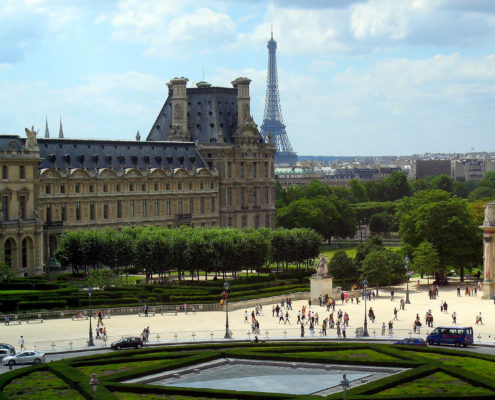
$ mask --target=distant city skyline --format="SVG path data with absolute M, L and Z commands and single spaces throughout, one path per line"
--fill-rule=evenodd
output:
M 34 125 L 43 137 L 47 117 L 51 136 L 57 136 L 61 115 L 65 138 L 101 138 L 134 140 L 138 129 L 144 141 L 167 94 L 166 82 L 177 76 L 189 77 L 190 86 L 203 79 L 217 86 L 228 86 L 237 76 L 246 76 L 253 80 L 251 87 L 252 111 L 256 123 L 261 127 L 264 107 L 267 60 L 266 46 L 272 23 L 277 49 L 281 109 L 292 147 L 300 155 L 370 156 L 495 151 L 492 129 L 495 125 L 495 0 L 320 0 L 228 1 L 110 0 L 105 2 L 68 0 L 4 0 L 0 5 L 0 134 L 24 134 L 24 127 Z

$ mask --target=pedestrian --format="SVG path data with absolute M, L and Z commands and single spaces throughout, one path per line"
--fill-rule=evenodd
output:
M 456 314 L 455 310 L 452 314 L 452 320 L 453 324 L 456 324 Z
M 343 305 L 344 303 L 345 297 L 344 292 L 341 292 L 341 299 Z
M 391 301 L 394 301 L 394 295 L 395 293 L 393 289 L 391 292 Z
M 279 313 L 279 325 L 282 322 L 284 322 L 284 314 L 282 308 Z
M 322 335 L 325 336 L 327 335 L 326 331 L 327 327 L 327 319 L 324 319 L 322 323 Z
M 318 300 L 319 298 L 319 305 L 321 308 L 322 304 L 322 297 L 320 294 Z
M 310 337 L 314 337 L 314 325 L 312 321 L 309 326 Z
M 285 319 L 284 324 L 288 323 L 290 324 L 289 318 L 289 314 L 287 310 L 285 314 Z
M 389 321 L 388 326 L 389 332 L 388 332 L 391 337 L 393 334 L 393 322 L 391 321 Z
M 264 316 L 263 309 L 262 305 L 259 305 L 259 310 L 258 310 L 260 315 L 263 316 Z
M 457 287 L 457 297 L 461 297 L 460 289 L 461 290 L 460 285 L 459 284 Z
M 418 292 L 419 290 L 420 292 L 420 282 L 418 279 L 416 287 Z
M 144 308 L 145 317 L 148 317 L 148 305 L 146 304 L 145 303 Z
M 478 316 L 479 322 L 482 326 L 483 325 L 481 311 Z
M 245 310 L 244 317 L 244 323 L 249 323 L 248 318 L 248 314 L 247 310 Z
M 332 312 L 329 316 L 329 323 L 330 329 L 333 329 L 335 327 L 335 323 L 333 314 Z
M 392 319 L 397 320 L 399 319 L 397 317 L 398 311 L 394 306 L 394 318 Z
M 444 303 L 443 308 L 445 313 L 447 314 L 448 310 L 448 305 L 446 301 L 444 301 Z
M 300 324 L 301 322 L 301 311 L 298 311 L 297 318 L 297 322 L 295 323 Z
M 308 298 L 308 308 L 311 308 L 312 301 L 311 298 Z
M 104 339 L 106 340 L 107 338 L 107 332 L 106 327 L 103 327 L 102 331 Z M 148 333 L 149 335 L 149 330 Z
M 304 336 L 304 326 L 305 325 L 301 324 L 301 338 L 305 337 Z
M 146 342 L 148 342 L 149 341 L 150 329 L 148 325 L 145 331 L 146 337 Z M 104 329 L 104 334 L 106 337 L 106 332 Z
M 272 306 L 272 317 L 276 316 L 275 315 L 275 306 Z
M 340 322 L 337 322 L 336 329 L 337 334 L 338 338 L 341 338 L 341 331 Z
M 184 309 L 185 315 L 187 315 L 188 309 L 188 304 L 184 304 Z
M 9 316 L 5 316 L 5 322 L 4 322 L 6 326 L 9 326 L 10 322 L 10 320 Z
M 192 311 L 193 315 L 196 315 L 196 312 L 194 304 L 192 307 Z
M 21 336 L 19 341 L 20 347 L 21 352 L 23 349 L 25 352 L 26 348 L 25 345 L 25 341 L 23 337 L 24 336 Z
M 319 325 L 319 317 L 318 312 L 316 312 L 314 318 L 315 316 L 315 321 L 316 325 Z
M 385 322 L 382 323 L 382 328 L 381 335 L 384 336 L 385 336 L 386 326 Z
M 346 339 L 346 327 L 345 323 L 342 327 L 342 333 L 343 339 Z
M 349 324 L 349 315 L 346 313 L 348 312 L 344 313 L 344 326 L 348 326 Z

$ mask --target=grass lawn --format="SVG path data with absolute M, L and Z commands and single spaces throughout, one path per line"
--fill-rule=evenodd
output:
M 50 372 L 44 371 L 38 371 L 14 380 L 9 383 L 3 390 L 3 394 L 9 399 L 23 400 L 54 399 L 58 398 L 63 399 L 84 400 L 85 398 L 77 391 L 71 388 L 62 380 Z
M 218 400 L 211 397 L 206 398 L 202 397 L 195 397 L 180 395 L 175 395 L 145 394 L 141 394 L 126 392 L 115 392 L 113 393 L 118 399 L 125 400 Z M 234 399 L 228 399 L 222 398 L 222 400 L 236 400 Z
M 442 372 L 437 372 L 432 375 L 411 381 L 383 391 L 378 393 L 377 396 L 388 395 L 409 395 L 413 394 L 418 395 L 424 394 L 430 395 L 435 394 L 459 394 L 459 392 L 465 393 L 471 395 L 489 395 L 495 393 L 490 390 L 482 387 L 474 386 L 457 378 Z
M 35 293 L 39 293 L 42 291 L 38 290 L 1 290 L 0 293 L 3 294 L 18 294 Z
M 488 361 L 480 359 L 468 357 L 460 357 L 448 355 L 444 355 L 431 353 L 416 353 L 418 356 L 439 361 L 447 365 L 455 368 L 459 368 L 464 370 L 468 373 L 474 373 L 481 376 L 491 379 L 495 376 L 495 363 Z
M 351 359 L 354 360 L 379 361 L 397 361 L 398 359 L 389 355 L 385 354 L 375 351 L 367 349 L 354 349 L 352 350 L 322 351 L 316 352 L 307 352 L 289 353 L 289 355 L 297 356 L 301 356 L 309 358 L 317 358 L 326 357 L 339 360 Z
M 340 250 L 344 250 L 349 257 L 355 257 L 357 249 L 357 247 L 347 247 L 340 249 L 328 249 L 328 247 L 324 246 L 321 251 L 323 255 L 329 257 L 329 259 L 333 258 L 336 252 Z M 385 246 L 385 248 L 394 251 L 398 251 L 402 248 L 398 246 Z
M 78 369 L 89 377 L 95 372 L 98 376 L 103 376 L 112 374 L 118 372 L 129 370 L 145 366 L 150 366 L 154 365 L 159 366 L 169 365 L 174 363 L 174 361 L 161 359 L 162 360 L 154 360 L 140 361 L 120 363 L 95 365 L 76 367 Z

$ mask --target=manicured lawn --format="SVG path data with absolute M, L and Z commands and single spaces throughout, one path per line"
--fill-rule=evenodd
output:
M 125 392 L 116 392 L 112 393 L 120 400 L 218 400 L 211 397 L 206 398 L 204 397 L 195 397 L 179 395 L 171 395 L 149 394 L 140 394 Z M 228 399 L 222 398 L 222 400 L 236 400 L 234 399 Z
M 456 368 L 460 368 L 464 370 L 468 373 L 474 373 L 484 377 L 492 379 L 495 375 L 495 363 L 488 361 L 480 359 L 469 357 L 461 357 L 429 353 L 420 353 L 418 355 L 427 359 L 432 359 L 438 361 L 440 361 L 446 365 Z
M 108 364 L 85 366 L 77 367 L 79 370 L 90 377 L 94 372 L 98 376 L 102 376 L 109 375 L 114 373 L 133 369 L 134 368 L 138 368 L 143 366 L 162 365 L 169 365 L 175 363 L 170 360 L 162 360 L 155 360 L 128 362 L 122 363 Z
M 22 294 L 40 292 L 39 290 L 1 290 L 0 293 L 3 294 Z
M 62 380 L 50 372 L 44 371 L 37 371 L 12 381 L 3 389 L 3 393 L 8 399 L 25 400 L 37 400 L 41 398 L 46 399 L 63 399 L 84 400 L 85 398 L 79 394 L 79 392 L 71 388 Z
M 367 349 L 358 349 L 354 350 L 327 351 L 315 352 L 311 352 L 291 353 L 294 355 L 306 357 L 310 358 L 314 357 L 317 358 L 326 357 L 339 360 L 349 359 L 350 360 L 382 361 L 397 361 L 398 359 L 394 357 L 375 351 Z
M 329 249 L 322 248 L 322 254 L 325 256 L 329 257 L 329 259 L 333 258 L 333 257 L 337 251 L 344 250 L 349 257 L 355 257 L 357 249 L 357 247 L 344 247 L 346 248 L 339 249 L 335 249 L 327 250 Z M 399 246 L 385 246 L 385 248 L 394 251 L 398 251 L 402 248 Z
M 417 395 L 448 394 L 453 394 L 465 393 L 471 395 L 489 395 L 495 393 L 490 390 L 482 387 L 474 386 L 468 383 L 458 379 L 443 372 L 437 372 L 432 375 L 411 381 L 383 391 L 377 394 L 378 396 L 387 395 L 409 395 L 413 394 Z

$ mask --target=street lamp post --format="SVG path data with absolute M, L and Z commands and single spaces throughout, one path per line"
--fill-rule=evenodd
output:
M 406 287 L 406 297 L 405 304 L 412 304 L 410 303 L 409 294 L 409 290 L 408 285 L 410 277 L 409 264 L 409 258 L 406 254 L 405 260 L 405 264 L 407 280 Z
M 364 325 L 363 333 L 362 337 L 369 337 L 369 335 L 367 327 L 367 302 L 366 304 L 367 298 L 367 291 L 368 283 L 367 279 L 364 279 L 363 282 L 364 293 L 365 303 Z
M 343 374 L 343 378 L 340 384 L 344 389 L 344 395 L 343 399 L 346 400 L 346 393 L 347 389 L 350 385 L 350 383 L 348 379 L 346 378 L 346 374 Z
M 229 329 L 228 312 L 228 295 L 229 285 L 228 281 L 225 281 L 224 285 L 225 295 L 225 299 L 224 299 L 226 307 L 226 330 L 224 338 L 227 339 L 231 339 L 232 337 Z
M 89 322 L 90 320 L 89 328 L 89 332 L 88 347 L 94 347 L 95 345 L 93 339 L 92 326 L 92 322 L 91 303 L 91 297 L 93 288 L 91 287 L 88 288 L 89 302 Z
M 360 241 L 362 244 L 363 237 L 362 226 L 362 222 L 363 221 L 359 220 L 359 225 L 360 237 Z

